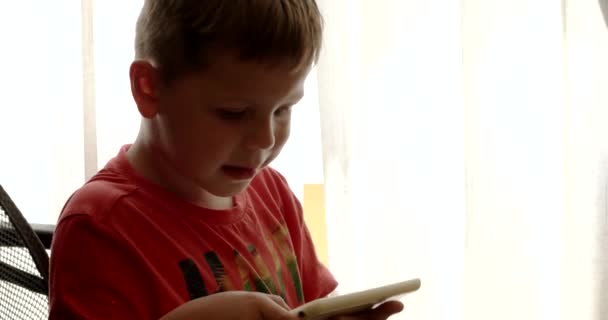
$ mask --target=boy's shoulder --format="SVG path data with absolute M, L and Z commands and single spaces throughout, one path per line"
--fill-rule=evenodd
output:
M 111 170 L 103 169 L 72 194 L 66 203 L 61 213 L 60 220 L 72 215 L 86 215 L 98 218 L 103 218 L 99 216 L 109 212 L 123 198 L 128 196 L 138 189 L 138 186 L 116 172 L 112 172 Z

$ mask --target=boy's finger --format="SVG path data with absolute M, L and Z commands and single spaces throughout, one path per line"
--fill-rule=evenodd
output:
M 368 320 L 386 320 L 391 316 L 402 311 L 403 309 L 403 304 L 398 301 L 388 301 L 371 310 L 366 311 L 347 316 L 340 316 L 329 318 L 332 320 L 359 320 L 363 319 Z
M 368 312 L 371 319 L 386 319 L 393 315 L 402 311 L 404 307 L 402 303 L 398 301 L 388 301 L 373 309 Z
M 261 319 L 270 320 L 297 320 L 297 316 L 289 313 L 290 308 L 281 297 L 274 295 L 264 295 L 266 296 L 259 309 Z
M 291 309 L 284 300 L 280 296 L 274 295 L 267 295 L 273 302 L 277 304 L 283 308 L 287 310 L 289 310 Z

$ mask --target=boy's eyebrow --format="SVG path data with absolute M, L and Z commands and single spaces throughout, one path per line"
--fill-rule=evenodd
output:
M 281 104 L 284 105 L 294 105 L 301 101 L 305 94 L 303 89 L 300 89 L 285 97 Z M 228 104 L 235 105 L 242 105 L 253 106 L 260 105 L 256 101 L 249 99 L 238 97 L 233 96 L 231 97 L 225 97 Z

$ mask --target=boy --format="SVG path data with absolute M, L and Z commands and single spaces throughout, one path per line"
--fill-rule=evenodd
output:
M 289 319 L 287 310 L 331 293 L 337 284 L 330 272 L 319 262 L 303 219 L 300 205 L 281 175 L 267 166 L 280 152 L 289 135 L 291 107 L 301 99 L 305 80 L 320 51 L 322 29 L 321 16 L 314 0 L 146 0 L 136 28 L 136 58 L 129 69 L 132 93 L 142 119 L 139 134 L 134 144 L 123 146 L 117 156 L 68 200 L 59 219 L 51 254 L 50 319 L 178 319 Z M 392 303 L 359 317 L 383 319 L 400 310 L 401 304 Z

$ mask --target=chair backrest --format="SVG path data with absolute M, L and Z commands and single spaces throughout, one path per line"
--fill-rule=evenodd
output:
M 48 319 L 48 281 L 49 257 L 43 245 L 19 210 L 2 187 L 0 185 L 0 319 Z

